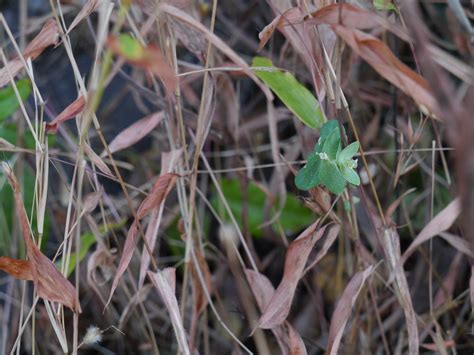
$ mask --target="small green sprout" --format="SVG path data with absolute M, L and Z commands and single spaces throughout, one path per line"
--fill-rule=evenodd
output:
M 355 170 L 357 167 L 357 159 L 352 159 L 357 153 L 360 145 L 357 141 L 350 144 L 344 149 L 341 148 L 341 138 L 337 120 L 330 120 L 325 123 L 321 129 L 319 139 L 313 150 L 308 157 L 307 163 L 298 173 L 295 179 L 296 186 L 301 190 L 308 190 L 318 185 L 324 186 L 331 192 L 338 195 L 342 193 L 348 183 L 356 186 L 360 186 L 360 178 Z

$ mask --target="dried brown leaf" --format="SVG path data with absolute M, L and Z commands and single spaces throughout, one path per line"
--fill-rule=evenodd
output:
M 81 96 L 69 105 L 52 121 L 46 124 L 46 131 L 49 133 L 56 134 L 60 125 L 66 121 L 76 117 L 78 115 L 83 112 L 86 104 L 86 100 L 83 96 Z
M 2 270 L 14 277 L 21 280 L 25 280 L 32 281 L 33 277 L 31 266 L 31 262 L 27 260 L 14 259 L 7 257 L 0 257 L 0 270 Z
M 25 61 L 28 59 L 34 60 L 48 47 L 52 45 L 57 45 L 59 37 L 59 29 L 55 19 L 49 19 L 44 25 L 39 33 L 24 50 L 23 55 Z M 23 61 L 19 56 L 9 61 L 4 67 L 0 69 L 0 88 L 8 84 L 10 80 L 9 71 L 14 78 L 23 67 Z
M 106 42 L 113 53 L 122 57 L 131 64 L 144 69 L 149 70 L 159 78 L 163 83 L 169 96 L 173 94 L 178 84 L 178 79 L 177 77 L 158 46 L 151 44 L 145 47 L 143 45 L 139 52 L 132 55 L 125 50 L 121 44 L 119 37 L 114 36 L 110 36 Z
M 427 81 L 403 63 L 399 61 L 389 48 L 380 40 L 370 35 L 356 29 L 352 29 L 337 25 L 333 25 L 331 29 L 340 37 L 361 57 L 366 61 L 382 76 L 414 100 L 424 110 L 439 116 L 439 110 L 431 89 Z
M 114 177 L 114 175 L 110 169 L 102 159 L 94 151 L 86 142 L 83 146 L 84 146 L 84 151 L 92 163 L 104 174 L 111 177 Z
M 383 17 L 372 11 L 366 10 L 349 3 L 338 3 L 326 6 L 312 13 L 305 18 L 305 24 L 312 25 L 324 24 L 333 25 L 339 25 L 351 29 L 370 29 L 380 27 L 385 28 L 404 40 L 408 40 L 408 35 L 396 25 L 391 23 Z
M 303 15 L 299 7 L 293 7 L 288 9 L 281 14 L 276 17 L 271 23 L 264 27 L 264 28 L 258 35 L 260 41 L 258 49 L 260 51 L 270 39 L 276 29 L 278 29 L 285 25 L 285 23 L 293 24 L 297 22 L 302 21 Z
M 432 219 L 423 229 L 418 235 L 409 247 L 404 253 L 400 262 L 404 263 L 408 258 L 416 249 L 420 245 L 425 242 L 437 235 L 449 229 L 458 217 L 461 211 L 459 199 L 455 199 Z
M 112 154 L 123 149 L 127 148 L 131 146 L 139 141 L 147 135 L 162 121 L 165 116 L 164 111 L 154 113 L 143 118 L 134 123 L 130 126 L 125 129 L 116 136 L 109 145 L 109 149 Z M 101 153 L 101 157 L 107 156 L 105 151 Z
M 287 322 L 286 326 L 288 330 L 288 338 L 289 354 L 292 355 L 306 355 L 307 351 L 304 343 L 299 333 L 288 323 Z
M 147 273 L 162 299 L 170 315 L 171 320 L 181 353 L 188 355 L 190 354 L 185 332 L 181 317 L 177 300 L 175 294 L 175 285 L 176 283 L 175 268 L 167 268 L 156 273 L 149 272 Z
M 271 329 L 274 334 L 283 355 L 298 354 L 306 354 L 306 349 L 302 340 L 298 333 L 293 328 L 289 322 L 285 321 L 283 325 L 277 326 Z M 247 279 L 258 306 L 261 311 L 264 310 L 271 300 L 275 292 L 273 285 L 267 277 L 251 269 L 246 269 L 245 272 Z
M 75 312 L 81 312 L 81 308 L 76 299 L 76 294 L 75 287 L 58 271 L 54 265 L 39 249 L 33 241 L 31 234 L 31 229 L 25 209 L 23 204 L 21 192 L 15 176 L 13 172 L 7 164 L 3 163 L 3 169 L 13 190 L 14 194 L 15 203 L 20 221 L 20 226 L 23 238 L 26 245 L 27 253 L 30 262 L 33 281 L 36 287 L 38 296 L 47 300 L 60 303 L 70 308 Z
M 315 243 L 322 237 L 327 226 L 322 227 L 316 232 L 319 225 L 319 220 L 310 226 L 294 241 L 289 245 L 285 260 L 284 272 L 282 280 L 277 288 L 270 301 L 266 306 L 264 311 L 258 322 L 258 327 L 265 329 L 270 329 L 283 323 L 288 316 L 295 291 L 298 283 L 303 274 L 304 268 L 308 257 Z
M 163 210 L 162 206 L 157 206 L 152 211 L 145 235 L 145 238 L 152 252 L 154 251 L 159 227 L 160 227 Z M 176 164 L 181 157 L 183 151 L 181 148 L 174 150 L 162 154 L 161 165 L 161 174 L 171 173 L 173 170 Z M 150 255 L 144 246 L 142 253 L 138 285 L 138 289 L 142 287 L 150 264 Z
M 345 326 L 351 314 L 351 311 L 366 280 L 372 273 L 374 268 L 370 266 L 363 271 L 356 273 L 349 282 L 344 291 L 340 299 L 332 316 L 331 320 L 326 353 L 332 355 L 338 354 L 338 350 Z
M 121 277 L 126 270 L 132 258 L 134 249 L 139 235 L 139 224 L 141 219 L 143 218 L 155 208 L 161 205 L 164 201 L 169 193 L 175 185 L 178 175 L 173 173 L 168 173 L 160 176 L 157 180 L 148 196 L 143 200 L 138 209 L 136 219 L 132 224 L 128 232 L 123 250 L 121 259 L 115 275 L 109 297 L 106 305 L 110 303 L 111 299 Z

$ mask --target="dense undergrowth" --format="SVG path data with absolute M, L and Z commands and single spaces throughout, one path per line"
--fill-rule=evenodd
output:
M 0 271 L 0 353 L 169 354 L 280 354 L 472 354 L 474 350 L 473 322 L 474 298 L 474 132 L 473 7 L 469 1 L 406 1 L 360 0 L 351 2 L 270 0 L 266 1 L 165 1 L 143 0 L 33 1 L 0 1 Z

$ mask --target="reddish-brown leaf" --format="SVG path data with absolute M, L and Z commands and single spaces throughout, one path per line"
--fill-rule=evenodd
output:
M 159 206 L 151 210 L 149 221 L 145 235 L 145 238 L 151 251 L 153 252 L 155 247 L 158 232 L 161 222 L 163 212 L 163 208 Z M 162 175 L 173 171 L 175 166 L 182 154 L 183 150 L 181 149 L 177 149 L 162 154 L 161 163 L 161 173 Z M 150 263 L 150 255 L 144 246 L 142 254 L 138 284 L 138 288 L 142 288 Z
M 345 326 L 351 314 L 351 311 L 366 280 L 371 274 L 373 271 L 373 267 L 369 266 L 368 268 L 361 272 L 356 273 L 352 278 L 346 287 L 340 299 L 332 316 L 331 320 L 326 353 L 332 355 L 338 354 L 338 350 Z
M 316 232 L 319 225 L 319 219 L 306 229 L 296 240 L 292 242 L 288 248 L 285 260 L 284 272 L 282 280 L 277 288 L 270 301 L 266 306 L 264 311 L 258 322 L 258 327 L 266 329 L 270 329 L 283 323 L 288 316 L 293 298 L 298 282 L 302 276 L 307 259 L 315 243 L 322 237 L 327 226 L 322 227 Z
M 45 24 L 38 35 L 33 39 L 23 52 L 23 56 L 25 60 L 29 59 L 34 60 L 42 53 L 44 49 L 52 45 L 57 45 L 59 37 L 59 29 L 55 20 L 50 18 Z M 2 87 L 9 83 L 10 79 L 8 68 L 13 78 L 23 67 L 23 61 L 19 56 L 9 61 L 6 66 L 0 69 L 0 87 Z
M 79 98 L 74 101 L 69 105 L 51 122 L 46 124 L 46 132 L 56 134 L 59 127 L 62 123 L 75 117 L 79 114 L 83 112 L 86 102 L 84 97 L 80 96 Z
M 107 303 L 108 306 L 115 290 L 121 277 L 126 270 L 132 258 L 134 249 L 139 235 L 139 224 L 141 219 L 143 218 L 156 207 L 157 207 L 163 203 L 169 193 L 175 185 L 178 175 L 173 173 L 168 173 L 160 176 L 157 180 L 148 196 L 143 200 L 138 209 L 136 219 L 132 224 L 128 232 L 123 250 L 121 259 L 115 275 L 109 297 Z
M 417 102 L 423 110 L 439 116 L 439 110 L 431 89 L 427 81 L 396 58 L 390 49 L 380 40 L 370 35 L 355 29 L 348 28 L 338 25 L 332 25 L 333 31 L 349 45 L 357 54 L 371 65 L 379 74 Z
M 0 269 L 6 272 L 17 279 L 24 280 L 33 281 L 33 276 L 31 266 L 31 262 L 27 260 L 14 259 L 7 257 L 0 257 Z
M 134 123 L 130 126 L 125 129 L 116 136 L 109 145 L 109 149 L 112 154 L 123 149 L 127 148 L 131 146 L 139 141 L 147 135 L 162 121 L 165 116 L 164 111 L 154 113 L 143 118 Z M 101 155 L 102 158 L 106 155 L 105 151 Z
M 261 50 L 269 40 L 273 34 L 275 30 L 280 28 L 286 23 L 292 24 L 303 20 L 303 15 L 299 7 L 294 7 L 285 11 L 279 15 L 259 33 L 258 36 L 260 40 L 258 50 Z
M 13 190 L 15 202 L 20 221 L 20 226 L 23 238 L 26 245 L 27 253 L 31 266 L 32 277 L 36 287 L 39 296 L 45 299 L 63 304 L 76 312 L 81 312 L 81 308 L 76 299 L 76 294 L 74 286 L 59 272 L 51 261 L 41 252 L 32 239 L 30 226 L 26 212 L 23 203 L 20 189 L 15 176 L 9 166 L 3 162 L 3 169 Z
M 418 235 L 407 250 L 404 253 L 401 259 L 401 262 L 404 263 L 408 258 L 416 249 L 418 246 L 451 227 L 451 226 L 457 218 L 461 212 L 460 203 L 459 199 L 455 199 L 432 219 L 423 229 Z
M 190 353 L 182 320 L 179 309 L 178 303 L 175 294 L 175 285 L 176 283 L 175 268 L 167 268 L 156 273 L 149 272 L 147 273 L 162 299 L 170 315 L 171 320 L 181 353 L 185 355 L 189 355 Z
M 145 47 L 137 43 L 140 47 L 140 50 L 132 53 L 126 50 L 121 42 L 120 37 L 114 36 L 110 36 L 107 41 L 107 44 L 114 54 L 119 55 L 131 64 L 141 68 L 149 70 L 159 78 L 163 83 L 168 94 L 171 95 L 178 85 L 178 79 L 174 72 L 166 60 L 161 51 L 160 48 L 155 45 L 151 44 Z
M 370 29 L 380 27 L 385 28 L 404 40 L 408 40 L 408 35 L 397 26 L 391 23 L 383 17 L 372 11 L 366 10 L 349 3 L 336 3 L 324 7 L 312 13 L 305 18 L 305 24 L 312 25 L 324 24 L 333 25 L 340 25 L 347 28 L 358 29 Z

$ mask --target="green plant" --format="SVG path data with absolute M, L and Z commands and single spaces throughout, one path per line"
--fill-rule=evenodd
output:
M 0 89 L 0 122 L 1 122 L 15 112 L 19 108 L 20 104 L 17 97 L 14 89 L 12 85 L 5 88 Z M 27 77 L 16 82 L 16 87 L 18 91 L 20 97 L 22 101 L 25 101 L 31 93 L 31 83 Z
M 323 126 L 320 131 L 320 137 L 313 150 L 308 157 L 307 163 L 298 173 L 295 179 L 296 186 L 301 190 L 308 190 L 318 185 L 323 185 L 331 192 L 335 194 L 341 194 L 345 189 L 347 182 L 356 186 L 360 185 L 360 179 L 356 171 L 354 170 L 357 166 L 357 160 L 352 159 L 359 149 L 359 144 L 357 141 L 350 144 L 345 148 L 341 150 L 341 137 L 337 120 L 329 120 Z

